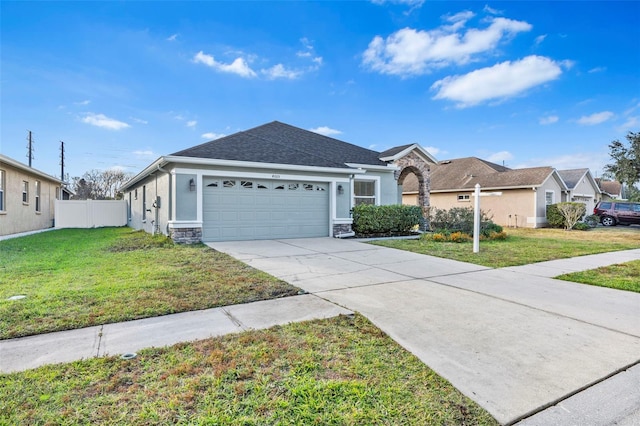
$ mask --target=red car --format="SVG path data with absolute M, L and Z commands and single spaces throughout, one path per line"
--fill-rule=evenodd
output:
M 640 203 L 621 201 L 600 201 L 594 209 L 594 214 L 600 216 L 600 222 L 605 226 L 614 226 L 618 224 L 623 225 L 640 224 Z

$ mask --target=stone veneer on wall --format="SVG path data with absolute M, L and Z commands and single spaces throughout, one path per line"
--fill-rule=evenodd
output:
M 202 228 L 170 228 L 169 231 L 169 235 L 172 240 L 176 243 L 191 244 L 200 243 L 202 240 Z
M 344 234 L 352 232 L 352 225 L 350 224 L 334 224 L 333 227 L 333 236 L 336 237 L 341 234 Z

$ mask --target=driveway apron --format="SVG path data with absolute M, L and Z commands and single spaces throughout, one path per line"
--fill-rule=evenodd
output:
M 209 243 L 212 248 L 229 254 L 253 266 L 334 303 L 361 313 L 457 388 L 492 414 L 501 424 L 511 424 L 632 366 L 640 363 L 640 294 L 576 284 L 552 279 L 524 268 L 495 269 L 347 240 L 318 238 L 285 240 Z

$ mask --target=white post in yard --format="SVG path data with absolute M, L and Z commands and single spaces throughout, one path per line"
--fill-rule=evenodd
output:
M 480 214 L 480 185 L 476 183 L 475 188 L 474 213 L 474 220 L 473 243 L 473 252 L 478 254 L 479 250 L 480 226 L 481 215 Z

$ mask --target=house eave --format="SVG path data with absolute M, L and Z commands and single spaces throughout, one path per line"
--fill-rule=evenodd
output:
M 232 160 L 211 159 L 196 157 L 174 156 L 162 156 L 152 163 L 142 171 L 123 185 L 123 190 L 126 190 L 168 164 L 184 164 L 204 166 L 219 166 L 243 168 L 266 169 L 274 169 L 301 172 L 329 173 L 349 175 L 366 173 L 365 167 L 371 169 L 377 167 L 381 167 L 390 171 L 386 166 L 362 165 L 362 168 L 340 168 L 308 166 L 273 163 L 251 162 Z
M 32 174 L 56 183 L 62 185 L 63 181 L 55 177 L 22 163 L 4 155 L 0 154 L 0 162 L 8 165 L 24 172 Z
M 399 167 L 390 164 L 388 165 L 373 165 L 354 163 L 345 163 L 347 166 L 356 169 L 372 170 L 385 171 L 394 171 L 399 170 Z
M 414 150 L 418 151 L 419 155 L 423 156 L 425 160 L 429 162 L 433 162 L 434 164 L 438 163 L 437 159 L 434 157 L 427 151 L 418 144 L 414 144 L 410 146 L 392 156 L 383 157 L 379 159 L 383 161 L 391 162 L 395 161 L 405 156 Z

